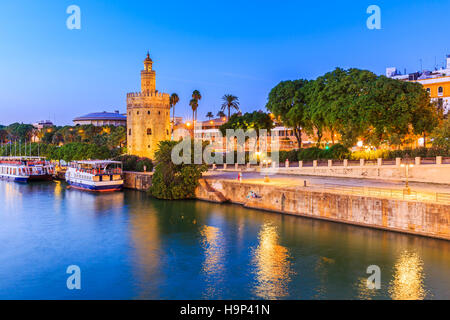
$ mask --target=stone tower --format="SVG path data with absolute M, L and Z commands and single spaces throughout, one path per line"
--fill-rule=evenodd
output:
M 151 69 L 153 63 L 148 52 L 144 63 L 144 70 L 141 71 L 141 92 L 127 93 L 127 144 L 128 154 L 151 158 L 154 159 L 155 152 L 160 141 L 170 139 L 170 109 L 169 94 L 158 92 L 155 88 L 155 71 Z

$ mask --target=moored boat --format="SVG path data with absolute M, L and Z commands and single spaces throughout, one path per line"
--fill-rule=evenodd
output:
M 123 184 L 122 163 L 118 161 L 102 160 L 90 160 L 88 161 L 75 161 L 70 163 L 65 174 L 66 181 L 71 187 L 82 190 L 98 192 L 107 192 L 118 191 L 123 188 Z
M 41 157 L 30 157 L 21 156 L 17 157 L 0 157 L 0 178 L 8 180 L 20 182 L 37 181 L 47 181 L 52 179 L 53 169 L 52 164 Z

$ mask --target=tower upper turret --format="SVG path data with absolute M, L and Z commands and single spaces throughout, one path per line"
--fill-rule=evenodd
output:
M 149 52 L 147 52 L 147 55 L 144 61 L 144 70 L 141 71 L 141 91 L 146 93 L 155 91 L 156 90 L 155 79 L 155 71 L 152 70 L 152 63 L 153 63 L 149 55 Z

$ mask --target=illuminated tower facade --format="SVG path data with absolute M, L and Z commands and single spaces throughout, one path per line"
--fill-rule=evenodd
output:
M 155 72 L 152 68 L 153 64 L 148 52 L 144 62 L 144 70 L 141 71 L 141 92 L 127 93 L 127 148 L 128 154 L 144 157 L 153 158 L 159 142 L 163 140 L 170 140 L 170 109 L 169 94 L 165 93 L 161 93 L 156 90 L 156 79 Z

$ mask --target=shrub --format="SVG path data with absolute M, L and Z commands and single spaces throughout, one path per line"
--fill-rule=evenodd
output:
M 115 158 L 114 159 L 114 160 L 123 162 L 123 170 L 126 171 L 132 171 L 143 172 L 144 170 L 144 166 L 146 166 L 146 170 L 148 171 L 152 171 L 153 169 L 153 163 L 151 159 L 143 157 L 139 157 L 134 155 L 122 155 Z
M 198 185 L 198 181 L 201 177 L 203 172 L 207 170 L 207 165 L 202 164 L 184 164 L 184 163 L 177 165 L 172 162 L 171 156 L 173 148 L 180 142 L 172 141 L 161 141 L 158 146 L 155 156 L 157 164 L 152 179 L 152 185 L 149 189 L 150 194 L 156 198 L 172 200 L 177 199 L 187 199 L 195 197 L 195 190 Z M 192 163 L 194 162 L 194 156 L 193 143 L 191 146 Z
M 294 162 L 298 161 L 298 150 L 292 150 L 288 151 L 279 151 L 279 161 L 281 162 L 285 162 L 287 158 L 289 161 L 290 162 Z

